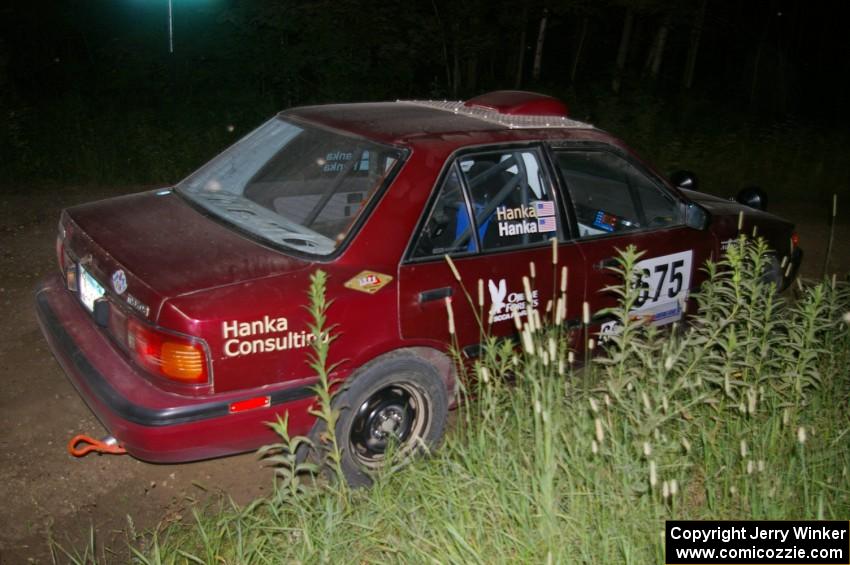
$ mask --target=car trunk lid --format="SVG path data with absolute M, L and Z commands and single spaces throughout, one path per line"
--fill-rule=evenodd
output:
M 66 233 L 64 248 L 73 262 L 78 262 L 111 295 L 118 296 L 136 311 L 156 322 L 162 304 L 168 299 L 204 290 L 306 268 L 311 263 L 269 248 L 204 215 L 171 190 L 160 190 L 118 197 L 70 208 L 63 215 L 62 228 Z

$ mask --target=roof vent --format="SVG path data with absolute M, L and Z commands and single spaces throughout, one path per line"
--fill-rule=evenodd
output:
M 547 116 L 568 117 L 568 108 L 564 103 L 553 97 L 532 92 L 511 90 L 502 90 L 488 93 L 469 99 L 463 105 L 467 107 L 476 107 L 489 109 L 505 115 L 528 116 Z

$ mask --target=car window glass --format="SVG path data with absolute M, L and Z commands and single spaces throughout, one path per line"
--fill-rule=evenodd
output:
M 256 236 L 297 251 L 320 255 L 332 254 L 349 235 L 373 198 L 399 163 L 401 155 L 398 150 L 367 140 L 347 136 L 316 126 L 293 123 L 282 118 L 273 118 L 258 128 L 178 184 L 178 191 L 216 216 Z
M 477 250 L 476 240 L 469 228 L 470 220 L 467 206 L 459 176 L 456 167 L 452 167 L 443 184 L 436 199 L 423 229 L 420 234 L 414 247 L 413 257 L 441 256 L 446 254 L 453 255 Z
M 557 236 L 559 223 L 556 206 L 544 177 L 537 152 L 529 149 L 478 154 L 463 157 L 460 163 L 469 192 L 477 233 L 482 249 L 486 251 L 517 246 L 538 244 Z
M 683 220 L 681 205 L 657 184 L 622 157 L 606 151 L 559 151 L 557 155 L 557 163 L 573 203 L 578 221 L 579 236 L 583 238 L 650 228 L 660 228 L 681 224 Z

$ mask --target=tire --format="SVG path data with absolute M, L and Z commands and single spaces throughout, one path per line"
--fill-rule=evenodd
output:
M 335 433 L 341 453 L 341 468 L 347 482 L 353 487 L 372 485 L 372 475 L 384 468 L 386 463 L 385 451 L 394 436 L 398 442 L 393 449 L 395 465 L 402 464 L 423 451 L 430 451 L 438 446 L 444 435 L 448 410 L 448 395 L 442 378 L 434 367 L 418 357 L 408 354 L 401 354 L 378 361 L 350 379 L 345 390 L 334 399 L 334 408 L 340 411 Z M 320 431 L 318 423 L 313 432 Z

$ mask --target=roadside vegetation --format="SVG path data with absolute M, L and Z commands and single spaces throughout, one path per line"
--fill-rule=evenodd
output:
M 520 350 L 489 338 L 480 359 L 465 369 L 463 399 L 453 428 L 439 451 L 376 477 L 373 488 L 352 490 L 341 480 L 334 434 L 324 434 L 325 473 L 316 481 L 316 467 L 297 462 L 294 453 L 302 438 L 289 438 L 282 423 L 276 425 L 282 441 L 260 452 L 274 469 L 275 493 L 242 508 L 231 504 L 194 513 L 194 520 L 157 531 L 130 549 L 138 563 L 427 562 L 482 563 L 663 562 L 664 519 L 846 519 L 850 503 L 850 410 L 850 283 L 834 279 L 795 285 L 793 300 L 780 297 L 758 276 L 767 262 L 765 243 L 741 238 L 722 262 L 705 266 L 710 277 L 696 298 L 699 306 L 687 325 L 664 330 L 640 327 L 626 315 L 640 292 L 629 275 L 618 288 L 620 332 L 601 345 L 607 351 L 580 371 L 564 344 L 563 307 L 558 303 L 522 323 Z M 332 422 L 324 340 L 318 340 L 312 367 L 322 376 L 318 417 Z M 316 334 L 327 330 L 323 275 L 316 275 L 311 290 Z M 631 247 L 622 252 L 618 269 L 621 276 L 631 272 L 641 254 Z M 93 541 L 87 551 L 56 555 L 83 563 L 96 553 Z
M 664 175 L 683 168 L 696 172 L 704 191 L 730 197 L 746 185 L 759 184 L 775 200 L 827 202 L 833 193 L 845 194 L 850 186 L 850 168 L 836 156 L 835 148 L 848 146 L 850 137 L 845 129 L 822 123 L 790 118 L 780 119 L 758 118 L 740 110 L 716 107 L 714 103 L 695 95 L 676 101 L 637 88 L 631 95 L 614 95 L 597 86 L 563 89 L 541 85 L 535 88 L 566 100 L 576 118 L 587 121 L 620 137 Z M 10 186 L 30 187 L 53 183 L 107 184 L 174 184 L 283 107 L 234 99 L 224 110 L 200 112 L 179 105 L 158 116 L 150 112 L 129 110 L 116 119 L 109 113 L 90 120 L 80 102 L 72 97 L 48 110 L 40 120 L 28 120 L 28 113 L 10 124 L 6 140 L 15 159 L 0 163 L 0 176 Z

